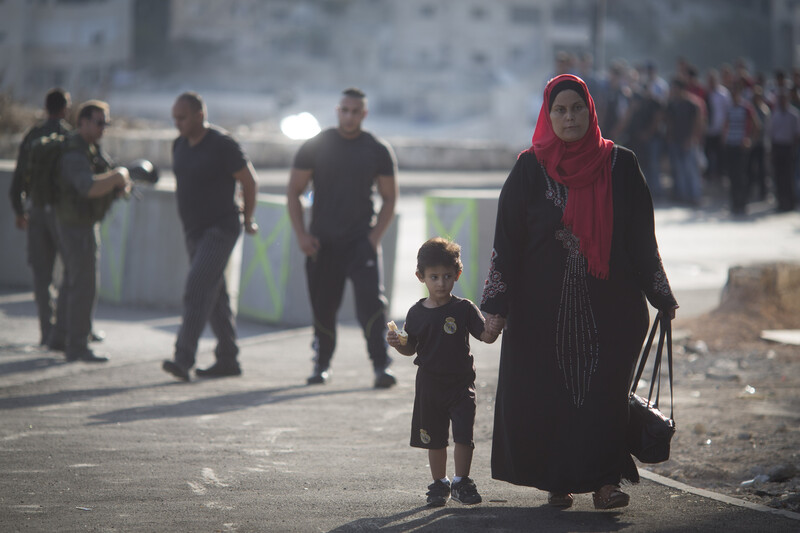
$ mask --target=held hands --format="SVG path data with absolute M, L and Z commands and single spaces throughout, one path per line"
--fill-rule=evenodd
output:
M 505 326 L 505 320 L 502 316 L 489 313 L 486 313 L 486 319 L 484 325 L 484 330 L 480 337 L 480 341 L 490 344 L 495 342 Z
M 495 314 L 486 313 L 485 332 L 489 334 L 494 340 L 500 335 L 505 326 L 505 318 L 499 315 Z

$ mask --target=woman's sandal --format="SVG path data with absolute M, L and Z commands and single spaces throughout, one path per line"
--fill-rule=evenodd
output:
M 621 491 L 619 486 L 615 485 L 605 485 L 593 494 L 594 507 L 597 509 L 613 509 L 628 506 L 630 497 L 629 495 Z
M 550 492 L 548 498 L 548 504 L 551 506 L 561 508 L 567 508 L 571 507 L 574 501 L 574 497 L 572 493 L 562 494 L 558 494 Z

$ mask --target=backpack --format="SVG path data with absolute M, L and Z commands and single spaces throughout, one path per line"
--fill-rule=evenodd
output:
M 27 177 L 28 187 L 33 205 L 39 207 L 49 204 L 57 204 L 59 188 L 57 181 L 59 172 L 59 161 L 66 148 L 66 138 L 64 134 L 55 132 L 49 135 L 40 137 L 32 141 L 29 156 Z

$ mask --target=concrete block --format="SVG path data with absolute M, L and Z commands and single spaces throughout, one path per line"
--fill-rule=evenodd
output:
M 0 165 L 0 190 L 4 194 L 0 201 L 0 247 L 3 257 L 0 261 L 0 285 L 11 288 L 28 289 L 32 288 L 32 274 L 27 262 L 27 233 L 16 228 L 14 221 L 15 216 L 8 199 L 8 192 L 11 184 L 15 162 L 10 160 L 1 160 Z
M 177 211 L 174 180 L 164 179 L 155 187 L 141 186 L 137 189 L 142 198 L 116 201 L 101 225 L 100 274 L 99 296 L 102 301 L 124 305 L 181 310 L 184 286 L 189 264 L 182 227 Z M 289 221 L 285 196 L 260 194 L 255 216 L 260 228 L 259 234 L 240 238 L 226 270 L 226 278 L 233 308 L 243 317 L 266 323 L 297 326 L 311 325 L 312 319 L 305 277 L 305 258 L 300 251 Z M 25 233 L 14 228 L 12 210 L 7 202 L 0 202 L 3 222 L 0 226 L 0 247 L 6 251 L 0 265 L 0 286 L 29 289 L 32 285 L 31 274 L 26 261 L 27 246 Z M 387 298 L 391 300 L 397 244 L 398 222 L 397 216 L 382 240 L 383 277 Z M 356 318 L 351 284 L 348 280 L 339 319 L 352 322 Z M 4 161 L 0 166 L 0 189 L 9 190 L 14 162 Z
M 141 200 L 117 201 L 101 225 L 100 298 L 108 302 L 140 306 L 181 310 L 183 291 L 189 264 L 181 223 L 178 215 L 174 190 L 168 186 L 159 188 L 141 187 L 137 189 L 141 194 Z
M 255 215 L 259 228 L 259 233 L 244 240 L 241 275 L 241 287 L 239 299 L 239 313 L 242 317 L 261 322 L 297 326 L 311 325 L 313 320 L 308 294 L 305 271 L 306 258 L 300 250 L 288 215 L 285 196 L 260 194 Z M 384 283 L 388 288 L 386 296 L 391 299 L 396 251 L 398 221 L 397 216 L 382 240 L 383 275 Z M 356 319 L 352 287 L 348 279 L 338 318 L 343 321 L 352 321 Z M 310 210 L 306 207 L 305 216 L 308 222 Z
M 462 249 L 463 274 L 454 287 L 454 294 L 469 299 L 478 304 L 482 295 L 486 277 L 489 268 L 494 236 L 499 190 L 452 190 L 431 190 L 424 196 L 426 220 L 426 238 L 441 236 L 457 242 Z
M 728 279 L 723 291 L 720 303 L 720 309 L 745 309 L 753 307 L 758 307 L 768 304 L 776 305 L 789 312 L 800 312 L 800 264 L 788 262 L 772 262 L 733 266 L 728 270 Z

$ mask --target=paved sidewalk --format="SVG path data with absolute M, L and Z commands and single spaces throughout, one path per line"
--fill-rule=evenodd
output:
M 361 334 L 353 324 L 342 327 L 330 385 L 307 387 L 304 381 L 310 370 L 311 329 L 277 330 L 250 323 L 240 323 L 243 377 L 178 383 L 160 369 L 160 361 L 170 355 L 179 320 L 176 314 L 100 305 L 95 326 L 106 331 L 108 340 L 95 346 L 111 355 L 109 364 L 63 363 L 63 357 L 30 344 L 37 336 L 32 294 L 0 292 L 0 531 L 250 532 L 319 531 L 632 531 L 799 531 L 800 516 L 735 503 L 649 475 L 638 486 L 630 487 L 631 505 L 621 511 L 594 511 L 589 495 L 580 495 L 571 511 L 549 509 L 543 492 L 490 479 L 491 419 L 500 345 L 474 344 L 478 369 L 479 408 L 473 473 L 484 502 L 470 508 L 451 501 L 445 508 L 430 509 L 424 506 L 429 474 L 426 453 L 408 446 L 415 369 L 410 358 L 394 357 L 399 386 L 389 390 L 375 390 Z M 212 340 L 206 337 L 201 344 L 200 367 L 211 363 Z

